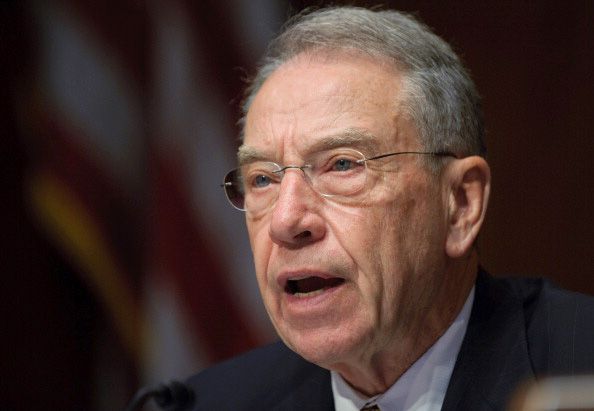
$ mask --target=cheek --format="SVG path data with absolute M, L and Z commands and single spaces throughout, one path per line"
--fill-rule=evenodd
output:
M 415 276 L 424 265 L 424 259 L 433 242 L 432 238 L 435 233 L 433 231 L 434 211 L 429 202 L 419 197 L 419 193 L 426 191 L 426 187 L 419 187 L 413 188 L 410 183 L 411 188 L 393 195 L 381 202 L 376 202 L 376 207 L 370 210 L 366 223 L 365 248 L 368 252 L 370 268 L 377 271 L 369 274 L 381 282 L 382 292 L 388 297 L 395 294 L 398 289 L 406 286 L 407 279 Z
M 353 208 L 333 203 L 327 203 L 326 212 L 324 218 L 329 228 L 327 241 L 331 243 L 335 242 L 337 248 L 346 253 L 359 267 L 363 261 L 371 259 L 370 252 L 374 247 L 376 234 L 374 224 L 374 219 L 370 214 L 368 209 L 362 208 Z
M 266 275 L 268 264 L 269 264 L 272 247 L 272 242 L 268 233 L 268 226 L 262 221 L 258 221 L 256 222 L 247 220 L 247 226 L 248 234 L 253 256 L 257 279 L 261 288 L 267 282 Z
M 356 274 L 354 279 L 361 293 L 362 298 L 370 302 L 377 300 L 377 295 L 382 292 L 382 276 L 384 265 L 383 261 L 386 257 L 390 259 L 386 254 L 386 250 L 391 251 L 393 240 L 387 233 L 391 231 L 386 222 L 393 222 L 393 219 L 385 217 L 386 211 L 384 207 L 364 207 L 355 209 L 333 205 L 331 212 L 327 214 L 326 220 L 330 228 L 331 235 L 336 239 L 338 249 L 345 253 Z

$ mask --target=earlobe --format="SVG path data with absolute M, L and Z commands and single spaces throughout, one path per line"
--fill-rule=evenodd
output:
M 448 229 L 445 248 L 448 256 L 452 258 L 460 258 L 467 254 L 471 249 L 481 227 L 486 212 L 490 191 L 490 170 L 488 164 L 482 157 L 473 156 L 451 162 L 446 177 L 449 183 L 448 202 Z

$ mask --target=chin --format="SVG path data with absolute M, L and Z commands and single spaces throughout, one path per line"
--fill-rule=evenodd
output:
M 333 328 L 334 329 L 322 329 L 303 331 L 299 331 L 291 330 L 284 333 L 279 333 L 287 346 L 308 361 L 324 368 L 331 369 L 333 364 L 349 362 L 349 359 L 357 357 L 357 352 L 367 345 L 365 339 L 349 330 Z

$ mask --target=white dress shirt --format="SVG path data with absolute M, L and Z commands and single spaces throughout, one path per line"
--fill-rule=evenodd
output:
M 433 346 L 422 355 L 385 393 L 369 398 L 356 391 L 336 372 L 331 371 L 331 380 L 335 406 L 335 411 L 358 411 L 367 404 L 377 404 L 382 411 L 437 411 L 441 409 L 452 372 L 467 328 L 474 296 L 474 287 L 473 287 L 462 309 L 452 324 Z

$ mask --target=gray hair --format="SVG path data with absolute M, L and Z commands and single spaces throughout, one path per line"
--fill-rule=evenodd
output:
M 330 7 L 311 12 L 307 11 L 294 17 L 287 22 L 282 31 L 270 44 L 256 75 L 248 85 L 242 108 L 243 114 L 240 124 L 244 126 L 246 115 L 255 96 L 268 77 L 280 66 L 299 54 L 324 50 L 354 50 L 378 58 L 388 58 L 403 75 L 404 111 L 414 123 L 420 135 L 421 143 L 427 151 L 448 151 L 460 156 L 485 155 L 483 115 L 479 96 L 469 75 L 458 57 L 447 43 L 435 34 L 425 25 L 409 15 L 391 10 L 372 10 L 355 7 Z

